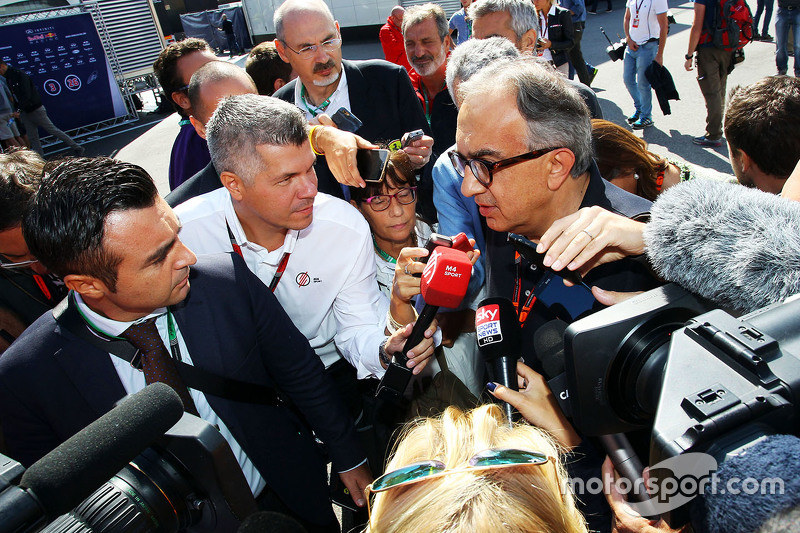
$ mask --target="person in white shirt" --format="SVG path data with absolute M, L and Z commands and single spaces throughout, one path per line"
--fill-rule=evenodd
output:
M 653 125 L 652 114 L 652 92 L 651 85 L 645 75 L 645 71 L 654 61 L 663 66 L 663 54 L 668 32 L 668 22 L 667 17 L 668 5 L 667 0 L 627 0 L 624 24 L 627 45 L 624 56 L 624 83 L 634 102 L 635 112 L 626 119 L 633 129 L 643 129 Z
M 357 210 L 345 202 L 317 192 L 314 168 L 315 157 L 308 139 L 307 123 L 296 106 L 271 98 L 254 95 L 238 95 L 222 100 L 205 128 L 214 165 L 225 188 L 191 199 L 175 209 L 183 225 L 182 238 L 192 250 L 199 254 L 234 250 L 241 254 L 252 271 L 273 291 L 296 326 L 307 338 L 328 369 L 344 358 L 357 370 L 357 378 L 382 377 L 391 355 L 400 350 L 411 330 L 410 324 L 387 338 L 385 326 L 389 301 L 378 291 L 369 226 Z M 433 352 L 434 323 L 428 330 L 424 340 L 410 351 L 409 365 L 416 375 L 423 369 Z

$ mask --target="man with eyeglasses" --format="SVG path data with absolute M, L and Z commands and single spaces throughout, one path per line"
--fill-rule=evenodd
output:
M 518 233 L 537 243 L 557 220 L 564 228 L 562 241 L 571 246 L 585 246 L 589 240 L 603 243 L 614 228 L 603 224 L 600 218 L 586 226 L 564 223 L 584 217 L 591 218 L 599 208 L 633 218 L 646 216 L 651 202 L 621 190 L 602 179 L 592 157 L 590 116 L 587 107 L 577 91 L 566 84 L 558 75 L 534 60 L 520 58 L 486 68 L 459 86 L 460 107 L 456 149 L 448 152 L 452 163 L 463 179 L 460 191 L 475 202 L 489 229 L 486 235 L 486 263 L 489 295 L 509 297 L 515 305 L 523 331 L 526 361 L 541 373 L 541 366 L 535 355 L 533 336 L 537 329 L 550 320 L 557 319 L 569 322 L 603 307 L 604 291 L 637 291 L 650 289 L 657 284 L 647 268 L 632 258 L 602 265 L 584 273 L 586 284 L 594 287 L 591 292 L 582 286 L 567 286 L 550 272 L 531 268 L 506 241 L 508 232 Z
M 50 273 L 30 252 L 22 234 L 21 225 L 26 206 L 39 187 L 44 161 L 35 152 L 28 150 L 18 150 L 0 155 L 0 354 L 28 326 L 44 313 L 53 308 L 66 294 L 66 289 L 60 279 Z
M 165 95 L 179 115 L 180 130 L 174 142 L 170 156 L 169 175 L 170 190 L 173 190 L 182 183 L 203 170 L 210 162 L 210 156 L 205 139 L 198 136 L 188 117 L 194 113 L 187 93 L 191 77 L 201 66 L 217 59 L 206 41 L 196 38 L 189 38 L 169 45 L 160 54 L 152 66 Z
M 363 124 L 354 132 L 371 142 L 399 140 L 405 133 L 421 129 L 427 134 L 421 139 L 413 142 L 406 149 L 416 170 L 423 168 L 430 159 L 433 140 L 430 136 L 430 128 L 407 74 L 403 68 L 383 60 L 355 61 L 342 60 L 342 40 L 338 25 L 326 4 L 320 0 L 287 0 L 275 11 L 276 48 L 283 60 L 291 64 L 298 77 L 276 92 L 274 96 L 296 105 L 311 123 L 322 113 L 332 116 L 342 107 L 356 116 Z M 339 185 L 328 170 L 325 158 L 320 158 L 316 166 L 320 191 L 341 198 L 345 198 L 345 188 Z M 435 215 L 432 199 L 432 183 L 428 174 L 424 173 L 419 186 L 421 209 L 427 216 Z

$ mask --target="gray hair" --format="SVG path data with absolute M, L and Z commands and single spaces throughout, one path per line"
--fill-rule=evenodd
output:
M 520 54 L 512 42 L 502 37 L 492 37 L 484 40 L 470 39 L 455 48 L 448 60 L 446 72 L 446 83 L 452 99 L 457 105 L 456 92 L 456 84 L 466 81 L 478 72 L 491 65 L 518 58 Z
M 472 4 L 468 9 L 468 16 L 474 21 L 483 16 L 498 12 L 508 12 L 511 17 L 511 28 L 514 32 L 518 40 L 528 31 L 532 29 L 536 30 L 537 36 L 541 35 L 539 24 L 539 18 L 536 9 L 531 0 L 481 0 Z
M 250 75 L 243 69 L 235 64 L 224 61 L 212 61 L 200 67 L 191 77 L 187 93 L 192 108 L 196 116 L 201 114 L 206 117 L 203 100 L 200 94 L 202 89 L 218 82 L 237 78 L 243 81 L 249 81 L 252 85 L 255 92 L 255 83 Z
M 250 185 L 263 166 L 261 155 L 255 150 L 258 145 L 301 146 L 307 139 L 307 122 L 303 114 L 296 106 L 272 97 L 253 94 L 246 94 L 227 97 L 221 101 L 206 126 L 206 135 L 213 165 L 219 174 L 223 172 L 232 172 Z
M 300 11 L 320 13 L 326 15 L 331 21 L 335 20 L 328 6 L 321 0 L 285 0 L 274 13 L 273 18 L 277 40 L 285 41 L 284 24 L 284 18 L 289 12 L 295 10 Z
M 449 32 L 449 23 L 445 13 L 442 7 L 436 4 L 430 3 L 419 5 L 415 5 L 410 7 L 405 11 L 401 30 L 404 36 L 408 28 L 423 22 L 432 17 L 436 24 L 440 40 L 443 41 Z
M 470 97 L 503 88 L 516 95 L 517 110 L 528 122 L 528 144 L 530 150 L 552 147 L 562 147 L 570 149 L 576 158 L 571 173 L 573 177 L 578 177 L 589 169 L 592 158 L 592 145 L 590 114 L 587 106 L 577 90 L 567 84 L 557 72 L 530 58 L 522 57 L 516 60 L 503 62 L 495 66 L 483 69 L 468 81 L 460 84 L 459 91 L 465 101 Z

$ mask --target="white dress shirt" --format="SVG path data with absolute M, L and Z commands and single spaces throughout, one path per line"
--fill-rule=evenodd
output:
M 253 494 L 258 496 L 266 484 L 264 479 L 250 460 L 222 420 L 214 411 L 201 391 L 189 388 L 189 392 L 201 418 L 210 424 L 215 425 L 228 443 L 242 470 Z M 163 307 L 155 310 L 147 316 L 134 322 L 121 322 L 110 319 L 95 312 L 87 306 L 78 293 L 74 293 L 78 309 L 86 320 L 95 328 L 109 336 L 118 337 L 133 324 L 141 322 L 157 316 L 155 323 L 160 336 L 167 350 L 169 350 L 168 321 L 167 309 Z M 146 386 L 144 374 L 122 358 L 109 354 L 118 376 L 128 394 L 133 394 L 141 390 Z M 177 338 L 182 362 L 192 365 L 192 360 L 177 323 L 175 323 Z
M 229 252 L 233 250 L 226 226 L 230 228 L 248 266 L 266 286 L 270 284 L 285 251 L 291 253 L 286 269 L 275 291 L 275 295 L 295 325 L 306 337 L 326 368 L 343 357 L 356 368 L 359 379 L 370 376 L 381 377 L 385 371 L 378 360 L 379 346 L 387 340 L 384 332 L 389 302 L 378 290 L 372 241 L 369 226 L 361 214 L 347 202 L 322 193 L 315 197 L 312 223 L 302 231 L 289 230 L 281 247 L 271 252 L 257 244 L 249 242 L 237 217 L 228 191 L 222 188 L 191 199 L 174 209 L 182 224 L 181 239 L 196 254 Z

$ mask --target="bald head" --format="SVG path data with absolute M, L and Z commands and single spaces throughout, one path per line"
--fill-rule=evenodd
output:
M 283 41 L 285 40 L 285 33 L 284 29 L 287 24 L 291 24 L 291 20 L 296 20 L 305 15 L 310 14 L 322 15 L 334 24 L 334 18 L 328 6 L 321 0 L 287 0 L 275 11 L 273 22 L 274 22 L 277 39 Z
M 390 15 L 393 21 L 398 27 L 402 26 L 405 11 L 402 6 L 395 6 L 392 10 Z
M 202 124 L 207 123 L 221 99 L 231 95 L 252 94 L 258 94 L 255 84 L 245 70 L 231 63 L 220 61 L 216 61 L 204 65 L 194 73 L 189 84 L 188 95 L 194 112 L 193 117 Z

